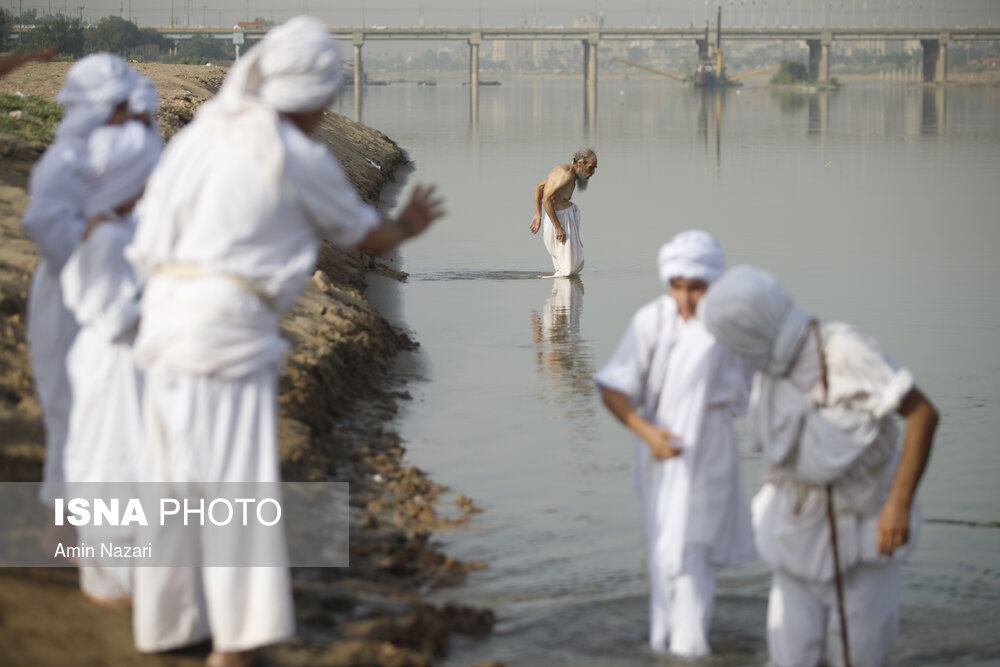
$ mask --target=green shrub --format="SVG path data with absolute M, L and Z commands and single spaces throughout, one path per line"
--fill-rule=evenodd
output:
M 26 141 L 33 142 L 39 142 L 47 145 L 52 142 L 54 130 L 62 116 L 62 108 L 53 102 L 32 96 L 19 96 L 7 94 L 0 94 L 0 132 L 14 135 Z M 22 111 L 25 117 L 19 119 L 12 117 L 11 112 Z
M 781 63 L 779 71 L 771 78 L 771 84 L 776 85 L 786 85 L 800 83 L 808 81 L 808 68 L 802 62 L 786 60 Z

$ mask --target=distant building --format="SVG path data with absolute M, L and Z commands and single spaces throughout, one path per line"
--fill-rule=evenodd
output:
M 134 58 L 141 58 L 142 60 L 149 61 L 157 60 L 159 58 L 161 51 L 160 46 L 155 44 L 151 44 L 149 45 L 139 45 L 129 50 L 129 57 Z

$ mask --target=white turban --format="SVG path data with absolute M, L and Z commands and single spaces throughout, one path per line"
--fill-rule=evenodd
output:
M 741 356 L 749 368 L 778 376 L 784 376 L 789 372 L 807 336 L 812 316 L 795 306 L 785 287 L 770 273 L 748 266 L 739 266 L 731 269 L 715 282 L 698 303 L 698 314 L 711 334 Z
M 324 109 L 331 104 L 343 81 L 344 76 L 339 46 L 324 23 L 313 17 L 297 16 L 271 30 L 232 67 L 219 93 L 219 101 L 238 103 L 239 97 L 256 97 L 278 112 L 304 112 Z
M 85 219 L 89 219 L 97 214 L 110 211 L 140 194 L 159 157 L 163 142 L 157 134 L 138 121 L 131 121 L 121 125 L 108 125 L 97 128 L 88 138 L 88 156 L 81 175 L 86 194 L 83 202 Z
M 128 97 L 128 106 L 131 113 L 136 115 L 147 114 L 154 117 L 159 107 L 159 96 L 156 88 L 152 81 L 144 75 L 132 69 L 133 85 Z
M 135 73 L 121 57 L 104 53 L 88 55 L 76 62 L 69 70 L 56 99 L 64 108 L 64 116 L 56 130 L 56 138 L 84 138 L 96 128 L 106 123 L 118 105 L 127 100 L 135 84 Z
M 268 178 L 276 181 L 281 178 L 284 164 L 284 149 L 279 134 L 279 112 L 322 111 L 332 102 L 343 80 L 343 73 L 338 44 L 322 21 L 308 16 L 298 16 L 273 29 L 230 69 L 217 96 L 200 108 L 196 120 L 216 136 L 228 135 L 254 154 L 254 161 Z
M 658 254 L 659 279 L 666 290 L 669 286 L 670 281 L 675 278 L 681 278 L 693 280 L 702 280 L 710 284 L 723 273 L 725 260 L 723 252 L 715 238 L 707 232 L 699 230 L 690 230 L 679 233 L 669 242 L 662 246 Z

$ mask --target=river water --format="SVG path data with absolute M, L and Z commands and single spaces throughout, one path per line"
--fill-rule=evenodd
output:
M 366 89 L 362 121 L 392 136 L 416 161 L 413 182 L 436 183 L 447 201 L 448 216 L 396 259 L 411 276 L 383 305 L 420 342 L 420 350 L 399 363 L 412 395 L 394 425 L 407 442 L 409 460 L 486 509 L 468 528 L 438 535 L 447 553 L 487 564 L 461 587 L 432 593 L 434 598 L 492 607 L 499 617 L 495 633 L 486 639 L 455 638 L 447 666 L 495 658 L 513 665 L 671 665 L 646 651 L 647 606 L 636 505 L 630 483 L 631 438 L 602 407 L 589 379 L 611 354 L 633 311 L 660 293 L 654 260 L 659 246 L 684 228 L 707 228 L 721 241 L 731 265 L 749 262 L 778 274 L 806 310 L 855 323 L 881 341 L 898 363 L 909 368 L 943 417 L 920 493 L 924 518 L 922 542 L 903 570 L 902 634 L 893 665 L 996 664 L 1000 657 L 996 620 L 1000 612 L 1000 442 L 1000 296 L 1000 89 L 854 85 L 832 94 L 778 95 L 761 86 L 704 94 L 666 83 L 603 81 L 595 123 L 584 120 L 581 82 L 510 82 L 480 89 L 479 119 L 472 123 L 467 86 L 397 84 Z M 577 192 L 587 264 L 579 280 L 538 279 L 552 268 L 540 238 L 529 235 L 532 187 L 581 146 L 593 146 L 600 165 L 586 192 Z M 763 627 L 769 575 L 760 564 L 721 575 L 708 665 L 758 665 L 767 662 Z M 746 451 L 743 470 L 750 494 L 760 486 L 760 459 Z M 354 116 L 348 92 L 336 110 Z

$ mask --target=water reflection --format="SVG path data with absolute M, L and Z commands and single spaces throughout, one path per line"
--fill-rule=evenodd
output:
M 721 87 L 714 88 L 693 88 L 698 100 L 697 128 L 698 136 L 703 138 L 706 156 L 707 160 L 713 142 L 715 151 L 715 164 L 717 172 L 721 170 L 721 122 L 723 110 L 723 104 L 726 89 Z
M 827 134 L 829 117 L 829 105 L 830 97 L 828 92 L 824 91 L 820 91 L 809 95 L 808 114 L 808 134 L 813 135 L 825 136 Z
M 595 356 L 588 343 L 580 334 L 580 327 L 584 290 L 582 280 L 577 276 L 553 279 L 551 292 L 540 312 L 534 309 L 531 314 L 532 337 L 536 348 L 535 355 L 536 368 L 542 373 L 546 381 L 542 399 L 558 411 L 558 417 L 572 418 L 594 416 L 594 401 L 577 399 L 591 397 L 594 391 L 591 379 L 595 371 Z
M 770 98 L 776 102 L 779 109 L 783 114 L 793 114 L 804 107 L 807 103 L 810 96 L 808 93 L 797 91 L 773 87 L 768 90 Z
M 921 134 L 928 135 L 943 135 L 946 121 L 946 88 L 942 86 L 926 87 L 923 90 L 921 110 Z

